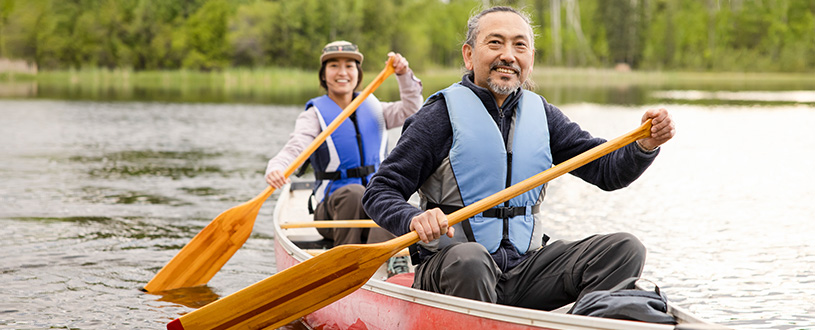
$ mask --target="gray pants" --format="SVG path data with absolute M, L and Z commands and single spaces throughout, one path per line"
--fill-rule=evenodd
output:
M 361 200 L 365 189 L 362 185 L 356 184 L 350 184 L 337 189 L 332 193 L 322 202 L 317 205 L 314 215 L 314 220 L 346 220 L 369 219 L 363 208 Z M 395 237 L 393 234 L 381 228 L 327 228 L 329 229 L 317 229 L 323 237 L 334 240 L 334 245 L 373 243 L 383 242 Z
M 640 275 L 645 261 L 646 250 L 637 238 L 627 232 L 605 235 L 595 235 L 576 242 L 556 241 L 534 252 L 516 267 L 506 272 L 500 270 L 488 252 L 481 244 L 469 242 L 448 246 L 424 261 L 417 267 L 413 287 L 424 290 L 494 303 L 543 310 L 554 310 L 577 300 L 585 294 L 593 291 L 610 289 L 623 280 Z

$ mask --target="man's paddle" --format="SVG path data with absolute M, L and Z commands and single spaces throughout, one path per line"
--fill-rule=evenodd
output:
M 249 201 L 224 211 L 200 232 L 173 258 L 165 265 L 143 289 L 148 292 L 155 292 L 184 287 L 196 286 L 206 284 L 244 243 L 251 233 L 255 219 L 263 203 L 274 192 L 274 188 L 268 185 L 264 191 Z M 364 100 L 390 75 L 394 73 L 393 58 L 389 58 L 384 69 L 378 75 L 313 141 L 288 167 L 284 173 L 286 177 L 290 176 L 327 138 L 345 119 L 349 117 Z
M 363 285 L 385 261 L 401 250 L 419 241 L 418 233 L 414 231 L 382 243 L 363 245 L 340 245 L 241 290 L 172 321 L 167 326 L 168 330 L 197 329 L 246 329 L 277 328 L 333 302 L 351 293 Z M 451 226 L 497 205 L 639 139 L 650 136 L 651 121 L 649 120 L 637 129 L 589 150 L 573 158 L 448 215 L 448 224 Z

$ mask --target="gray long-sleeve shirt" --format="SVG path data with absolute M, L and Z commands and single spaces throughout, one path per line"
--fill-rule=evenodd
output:
M 389 156 L 385 159 L 367 187 L 362 201 L 366 212 L 377 224 L 397 235 L 408 233 L 411 219 L 423 211 L 405 202 L 436 170 L 449 153 L 453 139 L 452 128 L 444 98 L 438 95 L 429 100 L 418 113 L 405 122 L 402 135 Z M 585 181 L 605 190 L 613 190 L 625 187 L 637 179 L 652 162 L 659 152 L 645 153 L 633 143 L 570 172 Z M 607 141 L 592 136 L 566 117 L 558 108 L 550 104 L 543 99 L 550 135 L 550 145 L 554 166 Z M 471 76 L 464 76 L 461 83 L 475 92 L 499 127 L 506 143 L 515 110 L 521 94 L 517 91 L 508 97 L 500 108 L 489 90 L 473 84 Z M 524 259 L 506 239 L 492 256 L 503 270 L 510 269 Z

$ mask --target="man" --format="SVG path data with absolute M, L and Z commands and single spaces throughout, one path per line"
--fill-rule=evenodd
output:
M 363 197 L 365 211 L 381 226 L 399 236 L 415 229 L 421 241 L 413 260 L 418 261 L 413 288 L 508 305 L 546 310 L 552 310 L 572 302 L 589 292 L 611 288 L 624 279 L 641 274 L 646 250 L 636 237 L 625 233 L 592 236 L 576 242 L 557 241 L 547 245 L 539 207 L 545 194 L 544 187 L 540 187 L 449 228 L 445 215 L 573 157 L 606 141 L 591 136 L 542 97 L 522 88 L 532 70 L 534 59 L 533 33 L 528 17 L 511 8 L 494 6 L 469 19 L 467 39 L 461 50 L 467 72 L 460 82 L 430 97 L 422 109 L 406 121 L 400 141 L 372 179 Z M 652 137 L 639 140 L 572 172 L 576 176 L 605 190 L 622 189 L 640 176 L 658 154 L 658 147 L 675 135 L 674 123 L 665 109 L 646 111 L 641 120 L 653 119 Z M 420 192 L 422 212 L 404 201 L 415 191 Z

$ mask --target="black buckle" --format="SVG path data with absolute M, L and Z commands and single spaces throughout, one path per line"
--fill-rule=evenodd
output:
M 495 209 L 495 216 L 496 218 L 507 219 L 511 217 L 510 214 L 512 210 L 512 208 L 508 207 L 500 207 Z
M 514 207 L 498 207 L 487 210 L 482 212 L 482 216 L 487 217 L 492 217 L 496 218 L 507 219 L 512 217 L 526 214 L 526 207 L 520 206 Z M 534 214 L 540 212 L 540 204 L 532 205 L 531 212 Z
M 366 165 L 368 166 L 363 166 L 349 169 L 345 170 L 346 178 L 363 178 L 375 172 L 375 167 L 372 165 Z M 342 179 L 342 171 L 336 171 L 334 172 L 315 172 L 315 180 L 338 180 Z
M 482 212 L 483 217 L 491 217 L 503 219 L 507 219 L 517 215 L 525 214 L 525 207 L 496 207 Z

